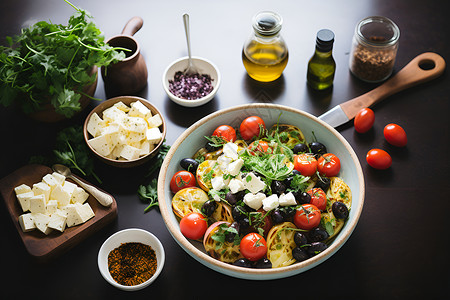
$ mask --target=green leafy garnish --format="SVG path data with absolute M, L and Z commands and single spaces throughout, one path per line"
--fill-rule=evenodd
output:
M 138 190 L 138 194 L 140 199 L 145 202 L 149 202 L 149 205 L 145 208 L 144 212 L 148 212 L 152 207 L 159 206 L 157 191 L 157 180 L 155 177 L 147 186 L 141 185 L 139 186 Z
M 97 75 L 90 73 L 94 66 L 101 67 L 125 59 L 124 51 L 116 51 L 127 49 L 113 48 L 105 43 L 103 35 L 92 20 L 92 16 L 86 11 L 77 7 L 65 0 L 69 4 L 77 11 L 70 18 L 67 25 L 60 25 L 41 21 L 28 28 L 22 29 L 21 34 L 14 37 L 7 37 L 8 47 L 0 47 L 0 103 L 6 107 L 15 102 L 19 104 L 24 112 L 28 113 L 40 110 L 48 103 L 52 105 L 56 112 L 67 117 L 73 116 L 81 107 L 79 101 L 83 94 L 82 88 L 94 83 Z

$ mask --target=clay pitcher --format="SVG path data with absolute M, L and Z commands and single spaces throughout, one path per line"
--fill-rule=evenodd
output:
M 144 59 L 140 52 L 140 47 L 137 41 L 133 36 L 143 25 L 143 19 L 136 16 L 129 20 L 123 29 L 121 34 L 111 38 L 106 42 L 113 47 L 119 47 L 128 49 L 132 51 L 124 51 L 126 58 L 118 63 L 109 65 L 107 68 L 102 67 L 102 77 L 104 81 L 106 91 L 113 96 L 126 95 L 135 95 L 147 85 L 147 78 L 148 76 L 147 67 Z

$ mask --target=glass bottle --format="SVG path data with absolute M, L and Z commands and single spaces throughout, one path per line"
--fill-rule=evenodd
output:
M 323 90 L 328 88 L 332 86 L 334 78 L 336 66 L 334 59 L 332 55 L 332 51 L 334 40 L 334 33 L 330 30 L 326 29 L 322 29 L 317 33 L 316 42 L 315 53 L 311 58 L 308 63 L 307 76 L 307 83 L 314 89 L 319 90 Z
M 282 17 L 275 13 L 268 11 L 264 11 L 257 14 L 253 17 L 253 32 L 249 38 L 245 43 L 242 52 L 242 57 L 243 63 L 250 77 L 258 81 L 265 82 L 273 81 L 280 77 L 288 62 L 288 50 L 285 42 L 280 33 L 282 26 Z
M 397 53 L 400 31 L 396 24 L 386 17 L 372 16 L 364 19 L 359 22 L 356 27 L 352 43 L 352 47 L 349 64 L 351 73 L 363 81 L 375 83 L 383 81 L 389 77 L 392 73 Z

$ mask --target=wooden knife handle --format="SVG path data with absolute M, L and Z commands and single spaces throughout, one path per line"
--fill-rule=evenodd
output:
M 374 89 L 358 97 L 340 104 L 341 108 L 350 120 L 354 118 L 359 111 L 363 108 L 369 107 L 379 101 L 398 92 L 424 82 L 431 80 L 440 76 L 444 72 L 446 64 L 444 59 L 438 54 L 430 52 L 426 52 L 419 55 L 412 60 L 402 69 L 398 73 L 381 85 Z M 422 67 L 429 66 L 426 70 Z

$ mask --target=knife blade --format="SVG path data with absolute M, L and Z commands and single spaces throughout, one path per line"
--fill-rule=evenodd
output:
M 426 52 L 417 56 L 395 75 L 385 82 L 376 88 L 358 97 L 340 104 L 334 107 L 330 110 L 317 117 L 335 128 L 346 123 L 355 117 L 358 112 L 364 108 L 369 107 L 385 98 L 405 89 L 438 77 L 444 72 L 446 64 L 444 59 L 438 54 L 430 52 Z M 424 69 L 420 66 L 424 66 L 425 64 L 434 66 L 431 68 Z

